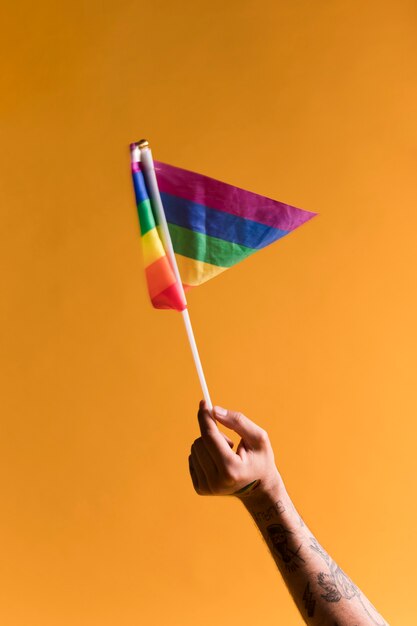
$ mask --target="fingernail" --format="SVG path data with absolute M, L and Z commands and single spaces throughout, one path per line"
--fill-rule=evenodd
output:
M 214 409 L 216 414 L 223 417 L 227 415 L 227 409 L 222 408 L 222 407 L 217 406 L 216 405 Z

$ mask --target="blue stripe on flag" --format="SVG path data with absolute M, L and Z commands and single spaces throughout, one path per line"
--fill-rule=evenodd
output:
M 146 187 L 143 174 L 141 171 L 133 171 L 132 174 L 136 199 L 137 204 L 149 199 L 148 193 Z
M 166 193 L 162 192 L 161 197 L 167 222 L 207 235 L 254 249 L 260 249 L 264 247 L 286 235 L 289 231 L 281 230 L 216 209 L 212 209 L 200 204 Z

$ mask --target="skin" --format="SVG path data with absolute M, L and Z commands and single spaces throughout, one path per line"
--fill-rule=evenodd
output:
M 201 435 L 192 445 L 189 460 L 190 473 L 195 491 L 200 495 L 232 495 L 240 499 L 253 518 L 260 531 L 305 623 L 324 626 L 388 626 L 386 622 L 360 590 L 347 576 L 325 551 L 302 520 L 290 498 L 275 463 L 273 450 L 267 432 L 242 414 L 214 406 L 213 415 L 202 400 L 198 413 L 198 418 Z M 241 439 L 235 452 L 231 440 L 219 430 L 217 422 L 237 433 Z M 252 483 L 252 489 L 242 494 L 237 493 Z

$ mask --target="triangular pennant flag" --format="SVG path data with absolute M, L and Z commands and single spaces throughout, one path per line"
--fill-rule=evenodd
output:
M 256 252 L 288 234 L 316 215 L 316 213 L 306 211 L 214 179 L 209 177 L 160 162 L 154 161 L 154 168 L 171 241 L 182 284 L 185 290 L 202 284 Z M 135 157 L 132 163 L 132 173 L 139 217 L 146 276 L 149 293 L 153 307 L 183 311 L 187 306 L 182 287 L 177 280 L 170 256 L 164 246 L 161 227 L 158 223 L 157 212 L 152 195 L 148 191 L 140 161 Z
M 181 278 L 185 289 L 198 286 L 241 261 L 252 254 L 286 235 L 317 214 L 288 205 L 196 173 L 156 161 L 154 161 L 158 185 Z

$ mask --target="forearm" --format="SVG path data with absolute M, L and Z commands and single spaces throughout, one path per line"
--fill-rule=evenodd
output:
M 361 626 L 370 625 L 385 626 L 386 623 L 373 606 L 323 549 L 298 514 L 280 479 L 277 484 L 266 489 L 259 488 L 241 500 L 253 518 L 264 538 L 288 588 L 306 624 L 329 626 Z
M 240 498 L 254 519 L 267 543 L 272 555 L 301 614 L 307 624 L 318 626 L 386 626 L 386 623 L 376 610 L 318 543 L 293 506 L 275 464 L 273 451 L 267 433 L 244 415 L 218 407 L 214 407 L 214 415 L 202 401 L 198 414 L 201 436 L 192 445 L 189 460 L 190 472 L 195 490 L 201 495 L 233 495 Z M 215 419 L 225 426 L 232 429 L 242 437 L 235 454 L 219 431 Z

